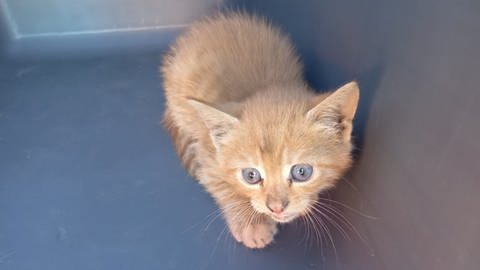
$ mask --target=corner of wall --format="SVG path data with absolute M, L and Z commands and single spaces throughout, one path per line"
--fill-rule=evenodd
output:
M 10 11 L 6 0 L 0 0 L 0 56 L 4 56 L 8 54 L 13 43 L 18 37 L 18 33 L 16 27 L 16 25 L 11 15 L 10 16 Z

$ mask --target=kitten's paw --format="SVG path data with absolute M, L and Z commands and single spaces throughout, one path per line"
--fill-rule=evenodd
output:
M 237 241 L 243 243 L 246 247 L 251 248 L 256 248 L 260 249 L 265 247 L 273 241 L 274 237 L 277 232 L 277 226 L 275 222 L 271 221 L 267 221 L 263 223 L 251 224 L 247 226 L 232 226 L 231 230 L 232 234 Z

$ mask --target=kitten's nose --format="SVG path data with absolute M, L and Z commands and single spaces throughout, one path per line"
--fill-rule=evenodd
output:
M 288 201 L 284 202 L 277 201 L 275 202 L 271 202 L 267 203 L 267 208 L 271 211 L 276 214 L 281 214 L 288 204 Z

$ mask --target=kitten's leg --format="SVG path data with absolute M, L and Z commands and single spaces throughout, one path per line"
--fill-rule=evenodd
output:
M 277 231 L 277 224 L 269 217 L 263 214 L 256 213 L 250 205 L 243 205 L 224 210 L 226 220 L 230 230 L 235 239 L 250 248 L 263 248 L 272 242 Z

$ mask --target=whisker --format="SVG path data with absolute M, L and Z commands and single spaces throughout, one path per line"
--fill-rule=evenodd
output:
M 220 210 L 221 211 L 218 211 L 216 215 L 212 218 L 210 220 L 206 225 L 202 231 L 205 232 L 206 232 L 212 223 L 219 217 L 224 213 Z
M 235 214 L 231 219 L 235 222 L 237 222 L 238 219 L 243 220 L 239 222 L 243 223 L 240 225 L 243 226 L 244 221 L 243 221 L 250 210 L 248 207 L 246 207 L 237 212 Z
M 324 231 L 326 235 L 326 232 L 324 228 L 323 221 L 315 217 L 314 213 L 310 210 L 310 214 L 313 226 L 314 225 L 318 222 L 322 225 L 321 226 L 319 229 L 317 226 L 314 226 L 315 231 L 318 236 L 321 248 L 321 252 L 323 256 L 323 249 L 324 245 L 323 240 Z M 327 240 L 326 238 L 325 241 Z
M 336 260 L 337 262 L 338 260 L 338 255 L 334 241 L 330 230 L 327 225 L 309 209 L 312 214 L 312 216 L 320 225 L 322 227 L 331 243 L 333 248 Z
M 257 217 L 256 212 L 250 209 L 249 210 L 249 215 L 247 221 L 246 226 L 250 226 L 256 223 L 253 222 L 255 222 Z
M 352 189 L 353 190 L 358 194 L 360 194 L 360 193 L 357 187 L 352 183 L 345 177 L 340 178 L 347 183 Z
M 313 246 L 312 240 L 316 240 L 317 245 L 319 244 L 318 237 L 318 230 L 315 225 L 315 223 L 309 213 L 308 212 L 306 216 L 309 222 L 312 226 L 313 231 L 311 231 L 311 232 L 315 238 L 316 239 L 312 239 L 311 234 L 309 236 L 308 240 L 309 240 L 308 244 L 308 248 L 311 248 L 312 244 Z
M 310 225 L 306 219 L 307 218 L 303 215 L 302 214 L 301 218 L 303 222 L 305 230 L 304 231 L 303 236 L 300 241 L 300 243 L 304 243 L 305 245 L 305 252 L 308 248 L 308 240 L 310 236 Z
M 215 213 L 217 214 L 211 218 L 211 219 L 202 231 L 204 232 L 208 230 L 209 226 L 219 217 L 226 211 L 242 205 L 245 202 L 237 202 L 226 205 L 225 207 L 220 207 L 215 211 L 208 215 L 211 216 Z
M 209 257 L 211 259 L 213 256 L 217 248 L 221 235 L 225 232 L 226 228 L 224 225 L 224 228 L 222 230 L 219 234 L 215 242 L 214 248 L 212 250 Z
M 321 208 L 330 213 L 334 216 L 336 217 L 351 230 L 356 233 L 359 238 L 362 239 L 363 239 L 363 237 L 358 231 L 354 225 L 350 221 L 346 216 L 337 209 L 335 209 L 332 205 L 328 205 L 323 203 L 318 203 L 317 206 L 321 207 Z
M 317 203 L 316 206 L 319 207 L 327 213 L 331 214 L 333 218 L 337 218 L 341 224 L 345 225 L 347 229 L 351 230 L 352 231 L 356 231 L 356 229 L 354 225 L 350 222 L 348 218 L 346 218 L 344 214 L 331 205 L 329 205 L 321 203 Z
M 320 237 L 320 251 L 322 259 L 323 262 L 325 260 L 324 249 L 325 247 L 326 249 L 326 245 L 327 239 L 325 238 L 324 240 L 324 232 L 323 227 L 321 227 L 318 229 Z M 325 240 L 325 245 L 324 243 Z M 311 210 L 310 211 L 311 213 Z
M 320 197 L 317 199 L 322 200 L 323 200 L 334 203 L 346 208 L 346 209 L 350 210 L 355 213 L 366 218 L 373 219 L 375 220 L 380 218 L 373 216 L 369 215 L 357 209 L 340 202 L 335 200 Z
M 366 238 L 362 235 L 348 218 L 332 205 L 324 204 L 326 203 L 316 202 L 316 205 L 320 207 L 335 216 L 347 226 L 351 231 L 355 233 L 357 237 L 361 240 L 364 245 L 369 249 L 371 254 L 375 254 L 373 249 Z
M 217 212 L 221 210 L 217 208 L 206 216 L 202 218 L 199 222 L 197 222 L 192 225 L 188 227 L 184 230 L 183 229 L 182 234 L 184 234 L 204 222 L 207 222 L 211 216 L 217 213 Z
M 313 209 L 318 213 L 321 215 L 331 223 L 342 235 L 345 239 L 350 240 L 351 240 L 348 234 L 339 223 L 335 221 L 335 219 L 330 217 L 323 212 L 319 209 L 316 207 L 320 205 L 313 205 L 312 208 Z

